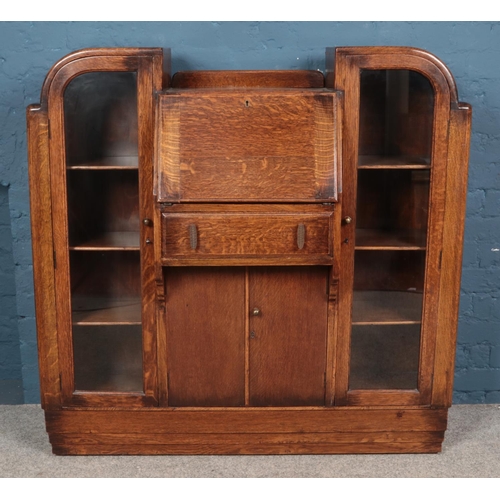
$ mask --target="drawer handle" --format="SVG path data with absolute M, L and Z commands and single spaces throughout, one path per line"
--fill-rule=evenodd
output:
M 189 232 L 190 244 L 191 249 L 194 250 L 197 248 L 198 243 L 197 228 L 195 224 L 190 224 L 188 228 Z
M 305 225 L 301 223 L 302 224 L 298 224 L 297 231 L 297 245 L 300 250 L 302 250 L 304 246 L 305 240 Z

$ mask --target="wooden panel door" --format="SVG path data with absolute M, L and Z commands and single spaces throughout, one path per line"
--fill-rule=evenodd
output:
M 235 267 L 231 268 L 203 267 L 169 268 L 166 274 L 166 316 L 168 395 L 168 406 L 323 406 L 325 401 L 326 340 L 327 336 L 327 290 L 328 267 L 301 266 L 297 267 Z
M 169 269 L 166 278 L 166 304 L 168 399 L 169 406 L 239 406 L 245 403 L 245 274 L 243 268 L 189 267 Z
M 329 268 L 304 266 L 291 268 L 272 267 L 262 268 L 249 268 L 249 328 L 250 332 L 249 347 L 249 406 L 266 406 L 325 405 L 326 340 L 327 336 L 327 281 Z

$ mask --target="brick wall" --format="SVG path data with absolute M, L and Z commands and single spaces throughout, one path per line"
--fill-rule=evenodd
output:
M 23 401 L 22 390 L 21 355 L 20 356 L 19 336 L 17 324 L 16 295 L 12 249 L 11 223 L 10 219 L 7 187 L 0 185 L 0 404 L 9 403 L 18 404 Z
M 15 304 L 17 308 L 17 334 L 15 322 L 1 332 L 0 345 L 19 342 L 25 402 L 30 403 L 39 401 L 29 224 L 25 120 L 25 105 L 39 101 L 39 92 L 46 73 L 59 58 L 78 48 L 105 46 L 156 46 L 173 48 L 173 71 L 194 69 L 323 69 L 325 46 L 372 45 L 407 45 L 429 50 L 445 62 L 456 78 L 460 99 L 473 105 L 473 129 L 466 228 L 463 278 L 455 391 L 455 402 L 500 402 L 500 264 L 500 113 L 500 23 L 423 23 L 411 22 L 377 23 L 373 22 L 277 23 L 162 23 L 24 23 L 0 23 L 0 184 L 9 187 L 10 230 L 2 233 L 2 248 L 12 248 L 11 262 L 15 265 L 2 269 L 7 274 L 0 282 L 0 296 L 8 293 L 10 282 L 15 284 Z M 15 356 L 9 355 L 2 363 L 8 371 L 18 365 Z

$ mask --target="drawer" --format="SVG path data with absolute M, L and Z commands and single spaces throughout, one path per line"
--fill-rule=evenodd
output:
M 158 96 L 158 109 L 155 188 L 158 202 L 282 202 L 286 203 L 305 202 L 331 202 L 337 200 L 337 176 L 341 147 L 341 103 L 339 93 L 326 89 L 234 89 L 230 91 L 205 89 L 195 90 L 174 89 Z
M 220 265 L 222 260 L 225 265 L 263 265 L 267 264 L 284 265 L 331 264 L 333 255 L 332 228 L 332 210 L 292 213 L 275 208 L 260 212 L 248 213 L 236 210 L 212 211 L 205 213 L 182 212 L 178 213 L 162 212 L 162 264 L 167 265 Z

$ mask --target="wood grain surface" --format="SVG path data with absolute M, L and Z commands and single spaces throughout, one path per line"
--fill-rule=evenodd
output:
M 43 84 L 41 105 L 27 109 L 35 290 L 42 401 L 50 440 L 56 454 L 192 454 L 433 453 L 441 450 L 452 391 L 471 112 L 470 106 L 459 103 L 452 74 L 438 58 L 423 50 L 405 47 L 345 47 L 327 50 L 326 71 L 184 71 L 170 78 L 170 51 L 144 48 L 86 49 L 70 54 L 54 65 Z
M 326 346 L 328 297 L 326 293 L 328 276 L 328 269 L 320 267 L 312 268 L 252 268 L 249 272 L 249 297 L 250 331 L 249 390 L 251 406 L 263 406 L 325 405 Z M 252 310 L 256 307 L 260 311 L 258 315 L 252 315 Z
M 253 215 L 241 214 L 230 214 L 222 212 L 218 214 L 197 215 L 181 214 L 163 214 L 163 255 L 167 258 L 187 256 L 250 256 L 284 255 L 297 256 L 311 254 L 331 256 L 330 218 L 327 214 L 320 216 L 316 215 L 266 214 Z M 197 227 L 197 245 L 193 249 L 190 240 L 189 226 Z M 298 228 L 301 223 L 304 227 L 304 237 L 302 249 L 298 244 Z
M 450 406 L 452 402 L 453 386 L 459 308 L 461 268 L 463 247 L 465 216 L 465 203 L 467 188 L 467 174 L 469 159 L 469 148 L 471 133 L 472 110 L 469 104 L 459 103 L 452 110 L 451 114 L 447 174 L 446 209 L 443 240 L 443 250 L 441 266 L 442 277 L 440 295 L 442 303 L 440 308 L 437 331 L 436 352 L 434 371 L 434 381 L 432 389 L 432 403 L 437 406 Z
M 320 71 L 300 70 L 260 70 L 226 71 L 222 70 L 216 71 L 206 71 L 182 71 L 175 74 L 172 80 L 172 88 L 229 88 L 227 87 L 239 88 L 324 88 L 324 79 L 323 75 Z
M 245 292 L 244 270 L 227 268 L 177 268 L 168 270 L 166 277 L 166 311 L 168 390 L 168 406 L 228 406 L 243 405 L 245 401 L 244 350 Z
M 437 453 L 441 451 L 442 438 L 432 442 L 407 442 L 365 443 L 353 436 L 353 443 L 318 443 L 260 444 L 207 444 L 155 445 L 132 444 L 110 445 L 53 444 L 53 454 L 60 455 L 172 455 L 279 455 L 298 454 L 305 455 L 312 454 L 316 455 L 333 454 L 357 454 L 420 453 Z
M 28 155 L 31 214 L 31 226 L 34 284 L 39 367 L 41 390 L 41 403 L 43 408 L 58 408 L 61 404 L 59 350 L 56 320 L 56 304 L 54 266 L 54 245 L 52 229 L 52 195 L 50 181 L 49 139 L 48 116 L 37 106 L 30 106 L 27 110 L 27 129 L 29 146 Z
M 337 150 L 339 138 L 337 119 L 338 96 L 333 92 L 277 90 L 219 91 L 184 90 L 159 95 L 158 148 L 156 160 L 159 201 L 288 201 L 292 200 L 311 201 L 331 201 L 336 199 Z
M 242 433 L 246 434 L 261 433 L 272 434 L 276 433 L 371 432 L 410 432 L 445 431 L 447 423 L 447 409 L 369 408 L 308 408 L 267 408 L 173 409 L 138 408 L 134 410 L 76 409 L 46 412 L 46 425 L 49 433 L 62 434 L 106 434 L 123 433 L 123 429 L 127 429 L 127 434 L 171 434 Z
M 268 408 L 257 409 L 245 408 L 223 409 L 225 408 L 197 410 L 181 409 L 173 410 L 148 409 L 132 411 L 114 410 L 110 420 L 109 411 L 77 410 L 46 413 L 46 423 L 54 453 L 59 454 L 298 454 L 365 453 L 435 453 L 440 451 L 447 419 L 447 410 L 413 409 L 314 409 L 308 408 L 279 410 Z

